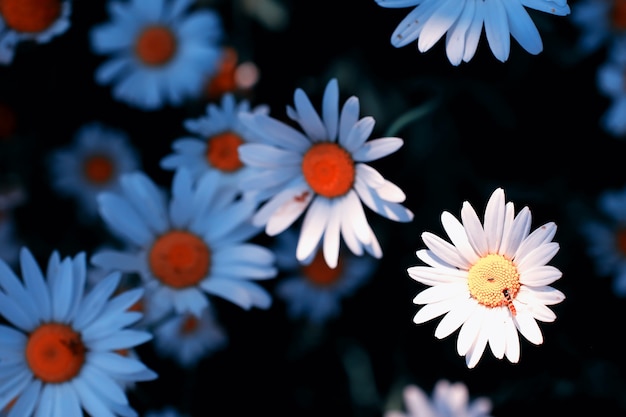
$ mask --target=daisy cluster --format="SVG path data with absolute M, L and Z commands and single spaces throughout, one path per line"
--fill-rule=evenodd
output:
M 372 0 L 361 8 L 385 22 L 369 32 L 362 48 L 351 38 L 358 10 L 337 22 L 331 11 L 287 0 L 104 0 L 88 4 L 74 0 L 0 0 L 0 68 L 14 100 L 0 103 L 0 139 L 3 177 L 0 186 L 0 416 L 72 417 L 238 415 L 310 415 L 487 417 L 528 413 L 527 398 L 537 396 L 567 403 L 587 381 L 563 374 L 563 350 L 572 336 L 552 325 L 574 284 L 560 283 L 572 249 L 556 238 L 561 206 L 572 207 L 586 174 L 575 169 L 549 183 L 550 169 L 527 162 L 539 146 L 543 163 L 555 150 L 545 138 L 561 132 L 552 123 L 541 136 L 526 119 L 529 112 L 543 114 L 554 102 L 539 100 L 536 107 L 508 105 L 509 94 L 520 93 L 520 73 L 532 79 L 535 59 L 548 62 L 561 38 L 548 22 L 563 17 L 582 27 L 580 43 L 571 47 L 583 55 L 607 48 L 607 63 L 597 71 L 600 90 L 614 99 L 601 124 L 619 137 L 624 132 L 626 40 L 620 32 L 621 2 L 610 0 L 568 2 L 564 0 Z M 622 193 L 606 193 L 599 205 L 608 222 L 589 221 L 582 229 L 597 276 L 614 275 L 613 296 L 626 296 L 626 260 L 623 234 L 626 200 Z M 422 64 L 439 61 L 436 71 L 413 82 L 403 78 L 408 66 L 391 58 L 396 49 L 415 43 L 419 54 L 406 55 Z M 555 379 L 543 390 L 531 376 L 538 368 Z M 482 79 L 459 76 L 467 68 L 469 75 L 488 69 Z M 331 28 L 342 28 L 338 38 L 326 37 Z M 280 67 L 295 61 L 301 73 Z M 487 133 L 474 137 L 476 120 Z M 387 56 L 368 61 L 381 48 Z M 457 118 L 458 105 L 470 103 Z M 554 347 L 535 350 L 547 340 Z M 391 39 L 377 37 L 389 28 Z

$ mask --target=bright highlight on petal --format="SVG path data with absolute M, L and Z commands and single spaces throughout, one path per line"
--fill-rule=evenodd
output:
M 562 277 L 558 268 L 546 265 L 558 251 L 558 244 L 551 241 L 556 227 L 551 222 L 530 233 L 530 211 L 526 206 L 515 216 L 512 203 L 505 203 L 504 191 L 499 187 L 492 194 L 487 204 L 484 223 L 480 223 L 477 214 L 468 202 L 463 203 L 461 223 L 449 213 L 442 214 L 442 223 L 453 243 L 449 243 L 427 231 L 421 235 L 428 249 L 418 250 L 417 255 L 428 266 L 415 266 L 407 269 L 408 276 L 429 287 L 414 297 L 414 303 L 424 305 L 414 317 L 414 322 L 419 324 L 443 315 L 436 332 L 437 337 L 446 337 L 460 327 L 456 348 L 460 356 L 466 356 L 466 363 L 469 368 L 476 366 L 488 344 L 498 360 L 505 356 L 512 362 L 519 361 L 519 345 L 517 331 L 533 344 L 542 344 L 543 338 L 536 320 L 551 321 L 556 315 L 546 306 L 556 304 L 564 299 L 563 293 L 547 285 Z

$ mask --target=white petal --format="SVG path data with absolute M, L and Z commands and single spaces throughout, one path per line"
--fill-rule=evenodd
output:
M 307 258 L 316 248 L 321 238 L 325 231 L 330 211 L 330 204 L 328 200 L 324 198 L 318 197 L 311 204 L 302 224 L 299 238 L 296 250 L 296 258 L 300 261 Z
M 543 343 L 543 337 L 540 328 L 535 320 L 532 315 L 522 309 L 520 309 L 515 317 L 515 323 L 517 328 L 522 335 L 529 341 L 534 344 L 539 345 Z

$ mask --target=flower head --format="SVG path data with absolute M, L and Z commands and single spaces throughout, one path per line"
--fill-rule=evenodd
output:
M 0 0 L 0 64 L 9 64 L 13 61 L 16 49 L 19 43 L 25 41 L 33 41 L 37 43 L 47 43 L 54 37 L 64 33 L 70 26 L 71 0 Z
M 400 23 L 391 36 L 391 44 L 396 47 L 402 47 L 418 39 L 419 52 L 426 52 L 432 47 L 446 34 L 445 46 L 449 61 L 454 65 L 458 65 L 462 62 L 468 62 L 473 58 L 484 27 L 487 40 L 495 57 L 502 62 L 507 61 L 510 50 L 510 40 L 511 36 L 527 51 L 532 54 L 539 54 L 543 48 L 541 37 L 534 23 L 525 8 L 527 7 L 555 15 L 564 16 L 571 12 L 566 0 L 487 0 L 375 0 L 380 7 L 394 8 L 415 7 Z
M 114 84 L 113 95 L 116 99 L 145 110 L 156 110 L 167 104 L 180 105 L 185 99 L 199 97 L 206 75 L 216 71 L 221 54 L 220 42 L 222 35 L 221 17 L 210 9 L 189 10 L 192 0 L 135 0 L 123 1 L 109 0 L 109 10 L 112 20 L 94 27 L 91 33 L 91 43 L 94 53 L 112 56 L 97 71 L 95 75 L 97 82 L 104 85 Z
M 193 136 L 179 138 L 172 143 L 173 153 L 165 156 L 161 161 L 161 168 L 172 170 L 184 167 L 190 170 L 195 179 L 210 169 L 219 173 L 223 181 L 238 189 L 241 178 L 249 168 L 242 163 L 239 157 L 238 148 L 244 143 L 257 141 L 255 133 L 241 123 L 241 114 L 251 112 L 255 114 L 266 114 L 269 110 L 264 106 L 258 106 L 251 110 L 249 101 L 245 100 L 238 102 L 233 94 L 228 93 L 223 96 L 219 105 L 211 103 L 207 106 L 205 115 L 199 118 L 185 120 L 184 125 Z
M 160 308 L 173 307 L 179 313 L 190 312 L 198 317 L 208 305 L 207 294 L 224 298 L 246 309 L 253 307 L 268 308 L 272 302 L 269 293 L 254 281 L 272 278 L 277 274 L 271 250 L 246 241 L 258 233 L 260 229 L 249 222 L 257 203 L 248 199 L 237 199 L 237 191 L 221 182 L 218 172 L 208 171 L 195 182 L 187 169 L 181 168 L 174 175 L 170 199 L 145 173 L 137 172 L 123 175 L 120 180 L 122 189 L 121 193 L 103 192 L 98 197 L 100 214 L 111 231 L 129 245 L 130 249 L 122 251 L 102 250 L 93 255 L 91 262 L 98 267 L 138 273 L 142 277 L 147 293 Z
M 296 251 L 297 260 L 302 261 L 312 256 L 321 240 L 325 261 L 332 269 L 337 266 L 340 243 L 340 235 L 353 254 L 362 255 L 364 250 L 379 259 L 382 255 L 380 245 L 366 218 L 362 202 L 375 212 L 392 220 L 403 222 L 411 221 L 414 214 L 399 203 L 406 199 L 403 191 L 366 163 L 391 154 L 402 146 L 403 140 L 394 136 L 367 141 L 373 130 L 375 121 L 372 117 L 359 118 L 359 99 L 352 96 L 339 111 L 339 94 L 337 80 L 332 78 L 326 86 L 322 106 L 322 118 L 318 115 L 304 91 L 297 89 L 294 96 L 295 108 L 287 107 L 287 115 L 302 127 L 303 132 L 265 114 L 244 114 L 241 119 L 261 137 L 261 143 L 246 143 L 239 147 L 240 159 L 247 165 L 258 168 L 242 179 L 242 189 L 259 192 L 260 199 L 268 199 L 253 216 L 253 223 L 265 226 L 266 233 L 271 236 L 281 233 L 289 227 L 305 212 Z
M 613 39 L 626 34 L 626 3 L 622 0 L 579 0 L 572 5 L 571 21 L 577 26 L 580 32 L 580 37 L 578 41 L 578 46 L 583 53 L 592 53 L 600 48 L 611 44 Z
M 115 351 L 132 348 L 151 339 L 151 333 L 126 328 L 141 317 L 140 313 L 128 311 L 128 307 L 141 297 L 142 289 L 133 290 L 112 297 L 121 275 L 116 272 L 110 274 L 90 290 L 86 292 L 86 253 L 62 259 L 55 251 L 50 258 L 44 275 L 29 250 L 23 247 L 20 254 L 22 277 L 21 281 L 4 262 L 0 261 L 0 312 L 7 324 L 0 325 L 0 410 L 13 401 L 9 415 L 14 416 L 39 415 L 58 408 L 58 413 L 68 417 L 82 417 L 81 408 L 90 415 L 137 415 L 128 403 L 122 381 L 143 381 L 156 378 L 156 374 L 150 370 L 139 360 L 121 355 Z
M 414 322 L 419 324 L 445 314 L 436 329 L 435 336 L 440 339 L 446 337 L 460 327 L 457 343 L 457 354 L 466 357 L 466 365 L 472 369 L 478 362 L 488 342 L 495 357 L 502 359 L 505 355 L 512 363 L 517 363 L 520 355 L 519 331 L 529 342 L 539 345 L 544 341 L 537 321 L 552 322 L 557 316 L 547 306 L 559 303 L 565 298 L 563 293 L 549 286 L 563 275 L 558 269 L 547 264 L 559 250 L 559 244 L 551 241 L 556 232 L 556 225 L 551 222 L 543 225 L 530 234 L 531 218 L 530 210 L 526 206 L 515 216 L 513 202 L 505 203 L 504 190 L 497 188 L 487 203 L 483 225 L 470 203 L 464 202 L 461 212 L 462 224 L 450 212 L 442 212 L 441 221 L 452 244 L 429 232 L 424 232 L 421 237 L 428 248 L 416 251 L 416 256 L 428 266 L 412 266 L 407 270 L 410 277 L 430 287 L 419 293 L 413 300 L 415 304 L 425 304 L 414 317 Z
M 490 413 L 492 409 L 492 403 L 490 399 L 485 397 L 476 398 L 470 401 L 468 389 L 466 385 L 460 382 L 452 383 L 446 380 L 439 380 L 435 385 L 433 392 L 432 398 L 428 398 L 427 394 L 420 388 L 415 385 L 408 385 L 403 390 L 403 397 L 406 413 L 394 410 L 386 411 L 383 417 L 490 417 Z
M 82 218 L 91 219 L 98 215 L 96 198 L 97 194 L 106 190 L 113 191 L 119 189 L 118 180 L 121 175 L 138 169 L 140 165 L 139 157 L 128 136 L 123 131 L 110 127 L 98 122 L 91 122 L 81 127 L 76 133 L 72 144 L 66 147 L 55 150 L 49 155 L 49 165 L 52 185 L 58 192 L 75 198 L 80 208 L 79 213 Z

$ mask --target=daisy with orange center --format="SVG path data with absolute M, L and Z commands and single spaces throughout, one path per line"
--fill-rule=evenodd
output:
M 417 250 L 417 257 L 427 265 L 407 268 L 410 277 L 430 287 L 419 293 L 413 300 L 415 304 L 425 304 L 414 317 L 414 322 L 419 324 L 444 315 L 436 329 L 435 336 L 442 340 L 460 327 L 457 343 L 457 353 L 465 357 L 468 368 L 476 367 L 488 343 L 496 359 L 501 359 L 505 356 L 513 363 L 519 362 L 520 350 L 518 331 L 530 342 L 537 345 L 543 343 L 543 337 L 536 321 L 553 322 L 557 316 L 547 306 L 559 303 L 565 298 L 563 293 L 549 286 L 563 275 L 558 269 L 547 264 L 559 250 L 559 245 L 551 240 L 556 232 L 556 224 L 549 222 L 530 233 L 531 214 L 526 206 L 515 216 L 513 202 L 505 203 L 504 191 L 499 187 L 492 194 L 487 204 L 483 225 L 470 203 L 464 202 L 461 212 L 462 224 L 449 212 L 442 213 L 441 222 L 452 244 L 429 232 L 424 232 L 421 236 L 428 249 Z
M 0 0 L 0 64 L 9 64 L 13 61 L 15 50 L 20 42 L 27 41 L 33 41 L 39 43 L 47 43 L 54 37 L 65 33 L 70 25 L 70 16 L 72 0 Z
M 102 191 L 119 189 L 117 182 L 120 175 L 138 169 L 141 161 L 128 136 L 122 131 L 98 122 L 91 122 L 79 128 L 75 134 L 72 143 L 62 148 L 57 149 L 51 152 L 48 162 L 51 175 L 51 181 L 53 188 L 60 193 L 76 200 L 80 218 L 89 221 L 93 220 L 97 214 L 96 195 Z
M 601 193 L 597 200 L 599 212 L 596 217 L 587 219 L 583 222 L 580 231 L 587 244 L 587 253 L 594 264 L 596 272 L 600 277 L 611 277 L 613 293 L 619 297 L 626 297 L 626 187 L 618 190 L 608 190 Z
M 108 228 L 129 246 L 121 251 L 106 249 L 97 251 L 91 260 L 94 265 L 109 270 L 137 273 L 141 275 L 147 296 L 166 309 L 172 308 L 178 313 L 190 313 L 199 317 L 209 304 L 208 295 L 221 297 L 247 309 L 252 307 L 269 308 L 272 299 L 265 289 L 254 281 L 272 278 L 276 275 L 273 253 L 267 249 L 246 241 L 259 233 L 259 228 L 252 225 L 249 220 L 257 204 L 251 199 L 239 199 L 238 191 L 222 182 L 218 172 L 210 171 L 195 180 L 188 169 L 180 168 L 174 175 L 169 201 L 164 197 L 165 193 L 144 174 L 140 172 L 125 174 L 120 178 L 121 192 L 103 192 L 98 196 L 99 210 Z
M 163 169 L 172 170 L 184 167 L 190 170 L 195 178 L 209 170 L 218 172 L 223 181 L 238 189 L 241 178 L 249 168 L 244 165 L 239 156 L 238 149 L 242 144 L 259 140 L 252 131 L 244 126 L 240 119 L 241 114 L 249 113 L 258 114 L 268 114 L 267 106 L 258 106 L 252 109 L 248 100 L 242 100 L 238 102 L 233 94 L 228 93 L 221 97 L 220 104 L 212 103 L 207 105 L 205 114 L 198 118 L 184 120 L 184 126 L 192 135 L 179 138 L 172 143 L 173 152 L 162 159 L 160 164 Z
M 364 287 L 376 271 L 376 259 L 369 256 L 358 257 L 347 251 L 340 251 L 337 267 L 333 268 L 328 266 L 321 251 L 315 251 L 310 259 L 305 259 L 303 264 L 295 258 L 295 249 L 298 237 L 296 231 L 291 229 L 277 237 L 275 249 L 278 269 L 285 275 L 276 285 L 275 292 L 286 305 L 288 315 L 293 321 L 302 319 L 313 324 L 321 324 L 339 317 L 342 311 L 342 302 L 347 298 L 354 296 L 360 288 Z
M 134 0 L 125 1 L 109 0 L 111 21 L 95 26 L 91 32 L 91 44 L 93 52 L 110 58 L 97 69 L 95 76 L 97 83 L 104 85 L 111 85 L 114 98 L 144 110 L 157 110 L 167 105 L 178 106 L 186 100 L 201 96 L 201 90 L 207 76 L 211 76 L 217 72 L 221 53 L 220 41 L 222 36 L 221 18 L 213 10 L 201 8 L 190 10 L 191 2 L 184 0 L 156 0 L 152 1 Z
M 303 132 L 265 114 L 243 114 L 242 121 L 261 138 L 259 143 L 246 143 L 239 147 L 240 160 L 256 170 L 247 172 L 240 185 L 244 191 L 257 192 L 260 200 L 267 200 L 254 215 L 253 222 L 264 227 L 267 234 L 273 236 L 285 231 L 305 212 L 295 257 L 300 261 L 309 258 L 320 243 L 326 263 L 333 269 L 337 266 L 341 238 L 355 255 L 362 255 L 365 251 L 379 259 L 382 255 L 381 248 L 366 218 L 362 203 L 375 212 L 389 219 L 400 222 L 410 222 L 413 218 L 412 212 L 400 204 L 406 199 L 403 191 L 366 163 L 387 156 L 400 148 L 404 142 L 400 138 L 388 137 L 367 141 L 374 128 L 374 119 L 370 117 L 359 118 L 359 100 L 354 96 L 348 99 L 340 111 L 337 79 L 331 79 L 324 90 L 321 118 L 303 90 L 297 89 L 294 96 L 295 108 L 287 107 L 287 115 L 302 128 Z
M 74 257 L 61 259 L 56 251 L 50 258 L 44 274 L 27 248 L 20 251 L 20 263 L 23 276 L 21 280 L 14 274 L 6 263 L 0 260 L 0 313 L 7 324 L 0 325 L 0 410 L 11 404 L 8 416 L 40 415 L 61 406 L 60 415 L 71 417 L 83 417 L 83 410 L 90 415 L 136 415 L 126 399 L 125 388 L 121 381 L 146 381 L 156 378 L 156 374 L 145 366 L 139 359 L 122 356 L 115 352 L 133 348 L 151 339 L 151 333 L 125 328 L 141 318 L 141 313 L 128 311 L 129 307 L 141 297 L 144 289 L 136 289 L 114 296 L 114 291 L 121 279 L 118 271 L 108 275 L 90 290 L 86 290 L 86 257 L 83 252 Z

